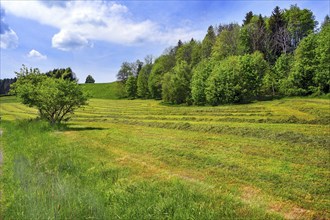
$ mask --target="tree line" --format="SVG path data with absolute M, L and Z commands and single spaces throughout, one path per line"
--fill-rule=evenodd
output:
M 56 68 L 45 73 L 43 74 L 49 77 L 57 78 L 59 79 L 60 78 L 67 79 L 73 81 L 77 80 L 76 74 L 74 73 L 70 67 L 66 68 Z M 11 87 L 11 84 L 15 83 L 17 81 L 17 77 L 13 77 L 15 78 L 8 78 L 0 79 L 0 95 L 8 95 Z M 23 65 L 22 69 L 26 69 L 27 68 Z
M 301 96 L 313 94 L 317 95 L 329 93 L 330 77 L 330 47 L 329 43 L 330 35 L 330 27 L 329 16 L 326 16 L 324 21 L 319 28 L 312 11 L 305 9 L 300 9 L 297 5 L 293 5 L 288 9 L 282 9 L 275 7 L 270 16 L 257 15 L 250 11 L 246 14 L 242 25 L 234 23 L 209 26 L 206 35 L 202 41 L 191 40 L 187 42 L 178 41 L 177 45 L 166 49 L 163 54 L 154 60 L 150 55 L 146 57 L 144 63 L 139 60 L 133 63 L 123 62 L 116 78 L 122 85 L 122 96 L 132 99 L 136 98 L 149 99 L 161 99 L 165 102 L 174 104 L 217 105 L 227 103 L 233 103 L 244 102 L 268 96 Z
M 18 80 L 17 79 L 16 77 L 14 78 L 8 78 L 0 79 L 0 95 L 7 95 L 10 89 L 10 85 Z

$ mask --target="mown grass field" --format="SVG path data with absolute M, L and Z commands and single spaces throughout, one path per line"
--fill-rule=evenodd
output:
M 151 100 L 119 100 L 91 99 L 88 106 L 78 111 L 67 125 L 55 129 L 43 122 L 23 120 L 36 117 L 36 110 L 28 108 L 20 104 L 12 97 L 2 97 L 0 112 L 2 119 L 0 128 L 4 131 L 0 147 L 4 155 L 1 179 L 1 211 L 3 219 L 330 219 L 330 127 L 330 101 L 325 99 L 294 98 L 240 105 L 231 105 L 216 107 L 201 107 L 167 106 Z

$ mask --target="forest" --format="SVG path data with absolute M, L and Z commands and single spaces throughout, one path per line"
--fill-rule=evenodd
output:
M 0 95 L 4 95 L 8 94 L 8 93 L 10 89 L 10 85 L 17 81 L 17 80 L 16 76 L 15 78 L 10 78 L 0 79 Z
M 302 9 L 295 5 L 291 5 L 290 9 L 282 9 L 275 7 L 269 17 L 255 14 L 251 11 L 245 15 L 242 25 L 236 23 L 224 24 L 209 27 L 202 42 L 192 39 L 188 42 L 178 41 L 177 45 L 166 49 L 163 54 L 154 60 L 151 55 L 147 55 L 144 63 L 139 60 L 135 62 L 123 62 L 117 76 L 118 81 L 121 82 L 121 96 L 131 99 L 139 98 L 146 99 L 161 99 L 166 103 L 196 105 L 217 105 L 229 103 L 243 103 L 255 100 L 274 97 L 320 95 L 329 93 L 330 77 L 330 47 L 329 43 L 330 35 L 330 23 L 328 14 L 319 26 L 312 11 L 308 9 Z

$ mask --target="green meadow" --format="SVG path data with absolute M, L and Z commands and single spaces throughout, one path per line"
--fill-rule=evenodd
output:
M 100 83 L 94 84 L 96 83 L 90 83 L 80 84 L 80 85 L 90 98 L 105 99 L 117 99 L 119 98 L 120 90 L 120 84 L 116 82 L 111 82 L 113 83 Z
M 35 120 L 38 112 L 21 104 L 13 97 L 0 97 L 1 128 L 3 134 L 0 140 L 0 148 L 3 153 L 0 181 L 1 202 L 0 219 L 330 219 L 330 157 L 330 100 L 313 98 L 291 98 L 238 105 L 227 105 L 215 107 L 174 106 L 166 105 L 154 100 L 117 100 L 92 98 L 87 106 L 77 111 L 70 121 L 61 126 L 53 127 L 46 122 Z

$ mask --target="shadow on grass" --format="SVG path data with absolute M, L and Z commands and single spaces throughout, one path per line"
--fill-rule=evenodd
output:
M 69 127 L 67 126 L 62 130 L 67 131 L 85 131 L 100 130 L 105 130 L 108 128 L 96 127 Z
M 185 103 L 178 104 L 164 101 L 160 100 L 159 105 L 171 107 L 187 107 L 192 106 L 205 107 L 224 106 L 241 105 L 248 104 L 259 101 L 268 101 L 279 100 L 287 97 L 278 95 L 271 96 L 271 95 L 269 96 L 260 96 L 252 97 L 248 99 L 241 100 L 236 102 L 220 103 L 216 105 L 213 106 L 213 105 L 206 103 L 205 103 L 201 105 L 196 105 L 192 103 L 192 101 L 189 103 L 183 102 Z
M 100 127 L 88 126 L 84 126 L 77 124 L 70 122 L 72 123 L 68 122 L 70 123 L 59 124 L 55 126 L 56 128 L 56 130 L 63 131 L 85 131 L 102 130 L 106 130 L 109 128 Z
M 37 129 L 41 132 L 56 131 L 82 131 L 103 130 L 107 130 L 108 128 L 101 127 L 83 126 L 77 124 L 71 123 L 51 124 L 47 121 L 46 120 L 42 120 L 39 118 L 33 118 L 35 119 L 30 119 L 18 120 L 13 122 L 9 121 L 0 121 L 3 123 L 12 123 L 17 124 L 17 126 L 21 128 L 26 132 L 30 130 Z

